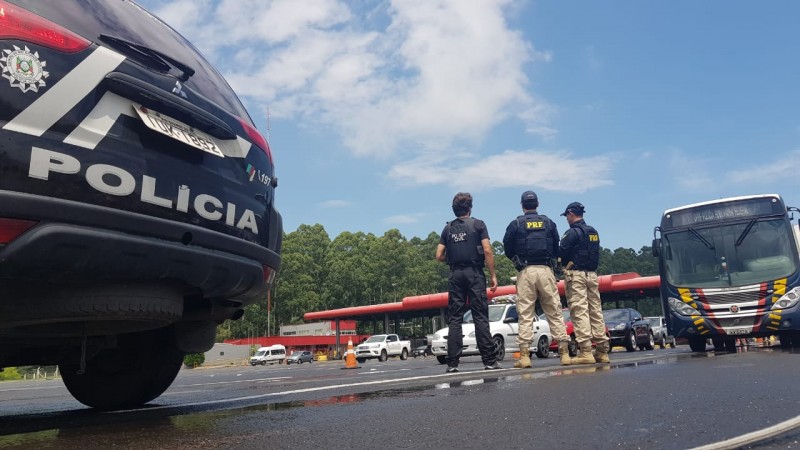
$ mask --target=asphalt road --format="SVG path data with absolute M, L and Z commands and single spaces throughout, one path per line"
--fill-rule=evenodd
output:
M 800 415 L 800 383 L 796 382 L 800 361 L 798 351 L 752 348 L 732 354 L 694 354 L 682 346 L 673 349 L 629 353 L 616 349 L 610 365 L 561 367 L 557 358 L 534 359 L 534 369 L 484 371 L 477 357 L 465 358 L 458 374 L 447 374 L 434 358 L 364 362 L 359 369 L 345 370 L 342 361 L 287 366 L 231 367 L 183 370 L 169 390 L 150 405 L 135 411 L 96 413 L 73 400 L 60 381 L 0 382 L 0 447 L 48 449 L 134 448 L 138 449 L 365 448 L 515 448 L 682 449 L 717 443 L 784 422 Z M 800 435 L 792 428 L 786 432 L 746 448 L 797 448 Z

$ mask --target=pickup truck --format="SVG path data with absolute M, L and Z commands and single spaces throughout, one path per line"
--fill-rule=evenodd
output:
M 381 362 L 386 361 L 389 356 L 399 356 L 401 360 L 406 360 L 410 352 L 411 344 L 409 340 L 400 340 L 397 334 L 382 334 L 380 335 L 374 335 L 356 347 L 356 358 L 359 363 L 362 363 L 369 359 L 377 358 Z

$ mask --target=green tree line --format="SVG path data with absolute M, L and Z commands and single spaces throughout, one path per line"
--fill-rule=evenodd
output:
M 218 339 L 237 338 L 277 334 L 280 326 L 301 323 L 306 312 L 400 301 L 407 296 L 446 292 L 447 286 L 448 266 L 433 259 L 440 235 L 433 231 L 424 239 L 417 237 L 407 239 L 396 229 L 390 229 L 381 236 L 360 232 L 344 232 L 332 239 L 321 224 L 299 226 L 296 231 L 284 235 L 282 254 L 282 267 L 270 295 L 268 312 L 268 300 L 248 306 L 242 319 L 234 322 L 229 321 L 218 329 Z M 598 274 L 636 272 L 643 276 L 658 274 L 657 261 L 652 255 L 650 247 L 642 247 L 638 252 L 630 248 L 602 249 Z M 498 282 L 500 286 L 513 284 L 511 277 L 517 275 L 513 265 L 504 255 L 502 242 L 496 241 L 492 244 L 494 250 Z

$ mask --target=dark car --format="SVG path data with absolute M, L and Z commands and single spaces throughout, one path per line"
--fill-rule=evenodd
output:
M 313 362 L 313 354 L 309 351 L 294 351 L 287 359 L 287 364 L 292 364 L 294 363 L 301 364 L 304 362 L 309 362 L 309 363 Z
M 213 346 L 217 323 L 242 317 L 244 307 L 265 297 L 280 266 L 282 219 L 274 207 L 276 181 L 270 148 L 235 94 L 216 69 L 181 35 L 133 2 L 118 0 L 0 0 L 0 182 L 0 367 L 57 364 L 66 387 L 75 398 L 86 405 L 102 409 L 132 408 L 160 396 L 176 378 L 185 354 L 204 352 Z
M 629 308 L 604 310 L 603 314 L 606 325 L 611 335 L 610 340 L 611 347 L 618 346 L 624 346 L 628 352 L 634 352 L 637 348 L 640 350 L 654 350 L 654 338 L 649 321 L 643 318 L 641 314 L 637 310 Z
M 412 355 L 414 357 L 425 357 L 429 355 L 432 355 L 432 353 L 429 346 L 427 345 L 422 345 L 424 346 L 419 346 L 414 349 L 413 348 Z

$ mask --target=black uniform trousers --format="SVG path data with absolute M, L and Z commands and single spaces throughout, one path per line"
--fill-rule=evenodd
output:
M 464 313 L 469 309 L 472 313 L 477 345 L 484 365 L 493 365 L 496 361 L 496 352 L 491 337 L 488 319 L 488 303 L 486 293 L 486 278 L 482 268 L 469 266 L 463 267 L 456 266 L 451 268 L 448 282 L 448 322 L 449 326 L 448 337 L 448 352 L 446 360 L 448 366 L 457 367 L 462 353 L 463 341 L 462 325 Z

